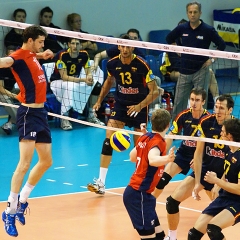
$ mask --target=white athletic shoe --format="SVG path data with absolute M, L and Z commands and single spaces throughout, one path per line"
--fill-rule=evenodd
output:
M 102 122 L 96 117 L 88 117 L 87 120 L 88 122 L 100 125 L 104 126 L 106 125 Z
M 94 178 L 93 181 L 95 183 L 90 183 L 87 185 L 87 189 L 92 192 L 95 192 L 97 194 L 104 195 L 105 193 L 105 186 L 101 181 L 101 180 Z
M 64 130 L 72 130 L 72 125 L 69 121 L 65 119 L 61 119 L 61 128 Z

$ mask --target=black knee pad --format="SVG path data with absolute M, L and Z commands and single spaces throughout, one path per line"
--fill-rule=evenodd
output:
M 139 230 L 140 229 L 136 229 L 139 235 L 142 236 L 147 236 L 151 235 L 155 233 L 155 228 L 154 228 L 147 230 L 143 229 Z
M 201 240 L 201 238 L 202 238 L 204 234 L 196 229 L 194 228 L 193 228 L 189 230 L 188 235 L 188 240 Z
M 223 230 L 218 226 L 213 224 L 208 224 L 207 227 L 207 233 L 210 239 L 213 240 L 223 240 L 224 238 L 224 236 L 221 231 Z
M 166 209 L 169 215 L 170 214 L 175 214 L 179 212 L 179 206 L 180 202 L 174 199 L 170 196 L 167 198 L 166 207 Z
M 156 238 L 154 239 L 159 240 L 164 240 L 165 235 L 166 236 L 163 230 L 162 232 L 158 233 L 156 233 Z
M 106 138 L 103 143 L 102 150 L 101 154 L 109 156 L 112 156 L 113 148 L 111 147 L 110 140 L 109 138 Z
M 165 188 L 165 187 L 169 182 L 172 178 L 169 174 L 164 172 L 161 178 L 156 187 L 156 188 L 161 190 Z

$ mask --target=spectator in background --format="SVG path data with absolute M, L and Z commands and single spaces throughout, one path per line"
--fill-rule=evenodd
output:
M 65 48 L 66 42 L 66 38 L 58 35 L 48 34 L 47 38 L 45 40 L 44 46 L 44 50 L 49 49 L 56 53 L 64 48 Z M 53 11 L 49 6 L 45 7 L 40 11 L 39 21 L 40 19 L 40 25 L 45 27 L 49 27 L 59 29 L 61 28 L 57 26 L 55 26 L 52 22 L 53 15 Z
M 84 33 L 89 33 L 87 32 L 86 32 L 81 29 L 82 25 L 82 20 L 80 15 L 76 13 L 72 13 L 67 16 L 67 22 L 71 30 L 74 31 Z M 98 48 L 96 43 L 88 40 L 81 40 L 81 48 L 82 50 L 86 50 L 88 52 L 90 59 L 93 59 L 95 54 L 97 53 Z
M 0 98 L 1 102 L 14 104 L 14 100 L 19 92 L 19 89 L 16 89 L 14 86 L 16 82 L 16 81 L 12 73 L 10 68 L 0 68 Z M 17 108 L 16 108 L 5 106 L 4 108 L 9 115 L 8 120 L 6 123 L 1 126 L 1 127 L 8 136 L 12 133 L 13 124 L 16 124 Z M 16 46 L 7 46 L 6 56 L 8 56 L 16 50 Z
M 202 19 L 200 19 L 201 15 L 201 4 L 198 2 L 191 2 L 186 5 L 186 10 L 189 21 L 185 23 L 179 25 L 167 35 L 166 39 L 168 44 L 177 44 L 177 41 L 181 38 L 182 46 L 199 48 L 200 49 L 209 49 L 211 43 L 213 42 L 216 46 L 218 50 L 224 50 L 226 45 L 222 38 L 218 34 L 214 28 L 204 23 Z M 175 119 L 176 115 L 184 109 L 186 108 L 189 94 L 193 86 L 195 87 L 199 86 L 205 88 L 203 89 L 208 89 L 209 83 L 209 67 L 214 63 L 215 59 L 207 56 L 192 55 L 183 53 L 182 52 L 181 57 L 180 75 L 177 82 L 174 104 L 173 113 L 173 119 Z M 207 104 L 205 102 L 205 109 Z
M 97 67 L 98 67 L 101 60 L 107 58 L 112 58 L 120 54 L 120 49 L 119 51 L 118 45 L 115 45 L 110 48 L 95 55 L 94 60 L 93 70 L 96 71 Z M 140 38 L 140 34 L 138 30 L 136 29 L 130 29 L 127 31 L 127 35 L 128 33 L 130 39 L 135 40 L 141 40 Z M 135 47 L 133 53 L 143 58 L 145 57 L 145 56 L 141 50 L 142 49 L 136 48 Z
M 23 29 L 16 28 L 12 28 L 7 34 L 4 39 L 4 43 L 5 47 L 11 46 L 20 47 L 22 46 L 23 42 L 22 35 Z M 13 13 L 13 20 L 18 22 L 25 23 L 27 14 L 26 15 L 26 11 L 24 9 L 18 8 Z
M 90 70 L 90 66 L 88 53 L 84 50 L 80 50 L 80 39 L 69 38 L 68 45 L 69 49 L 60 52 L 55 56 L 56 60 L 55 71 L 51 78 L 51 89 L 56 96 L 56 97 L 61 104 L 61 114 L 65 116 L 69 116 L 69 110 L 73 108 L 73 109 L 81 114 L 85 108 L 84 101 L 86 105 L 86 96 L 87 86 L 91 86 L 94 84 L 93 77 Z M 95 103 L 93 93 L 97 91 L 96 86 L 92 90 L 89 101 L 90 103 L 89 112 L 87 121 L 93 123 L 101 125 L 106 125 L 96 117 L 92 107 Z M 61 128 L 64 130 L 71 130 L 72 126 L 70 122 L 65 119 L 61 119 Z M 85 71 L 85 76 L 81 78 L 80 74 L 83 67 Z M 98 92 L 99 95 L 101 87 Z M 86 84 L 80 84 L 81 82 Z

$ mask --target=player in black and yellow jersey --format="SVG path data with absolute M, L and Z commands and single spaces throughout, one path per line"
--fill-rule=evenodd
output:
M 115 102 L 107 126 L 122 129 L 124 126 L 133 127 L 135 131 L 140 131 L 140 123 L 147 123 L 148 113 L 147 106 L 156 99 L 159 95 L 158 87 L 155 81 L 155 77 L 149 67 L 143 59 L 133 54 L 134 47 L 125 46 L 119 45 L 120 55 L 115 57 L 107 62 L 108 77 L 103 86 L 97 102 L 94 107 L 97 111 L 98 110 L 103 100 L 108 93 L 115 80 L 116 84 Z M 101 158 L 99 178 L 93 183 L 88 184 L 88 189 L 93 192 L 100 194 L 104 194 L 105 190 L 105 181 L 108 169 L 112 156 L 112 152 L 113 150 L 110 144 L 110 137 L 114 131 L 107 129 L 106 134 L 106 138 L 103 144 Z M 120 41 L 123 45 L 125 39 L 129 39 L 129 35 L 124 35 Z M 139 136 L 135 135 L 134 139 L 135 143 Z
M 205 116 L 211 114 L 207 110 L 203 108 L 206 99 L 207 93 L 203 88 L 198 87 L 192 89 L 190 93 L 189 104 L 190 102 L 190 108 L 184 110 L 178 114 L 173 123 L 170 129 L 169 135 L 173 135 L 178 134 L 182 132 L 182 136 L 196 136 L 198 128 L 197 130 L 200 119 Z M 196 147 L 196 141 L 188 140 L 182 140 L 181 144 L 176 153 L 175 161 L 170 163 L 165 167 L 163 175 L 156 187 L 156 188 L 153 194 L 156 198 L 160 195 L 165 187 L 170 181 L 173 177 L 179 173 L 181 173 L 185 175 L 189 172 L 191 164 Z M 167 152 L 172 144 L 173 140 L 174 139 L 166 138 L 167 148 Z

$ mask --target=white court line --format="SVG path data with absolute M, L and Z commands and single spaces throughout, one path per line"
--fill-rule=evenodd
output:
M 74 184 L 70 183 L 64 183 L 62 184 L 72 186 Z
M 56 180 L 50 179 L 46 179 L 46 181 L 52 182 L 56 182 Z
M 76 165 L 80 167 L 84 166 L 88 166 L 88 164 L 79 164 L 81 165 Z
M 125 160 L 122 160 L 126 162 L 130 161 L 130 159 L 129 159 Z
M 32 197 L 32 198 L 30 197 L 29 199 L 39 199 L 43 198 L 58 197 L 70 195 L 80 194 L 91 193 L 88 191 L 84 191 L 86 192 L 78 192 L 62 194 L 52 195 L 37 197 Z M 126 187 L 120 187 L 118 188 L 112 188 L 108 190 L 104 191 L 107 193 L 119 196 L 122 196 L 123 194 L 113 192 L 110 190 L 121 189 Z M 184 209 L 185 210 L 197 212 L 201 213 L 203 211 L 190 208 L 184 207 L 179 206 L 180 209 Z M 157 202 L 157 204 L 166 205 L 166 203 L 162 202 Z M 80 186 L 80 187 L 85 189 L 88 187 L 84 186 Z M 74 184 L 66 183 L 62 183 L 68 185 L 72 185 Z M 169 182 L 171 183 L 178 182 L 182 181 L 180 180 L 179 181 Z M 56 180 L 46 179 L 49 181 L 54 181 Z M 0 203 L 5 202 L 7 201 L 0 201 Z
M 53 169 L 65 169 L 65 167 L 61 166 L 63 167 L 56 167 Z

